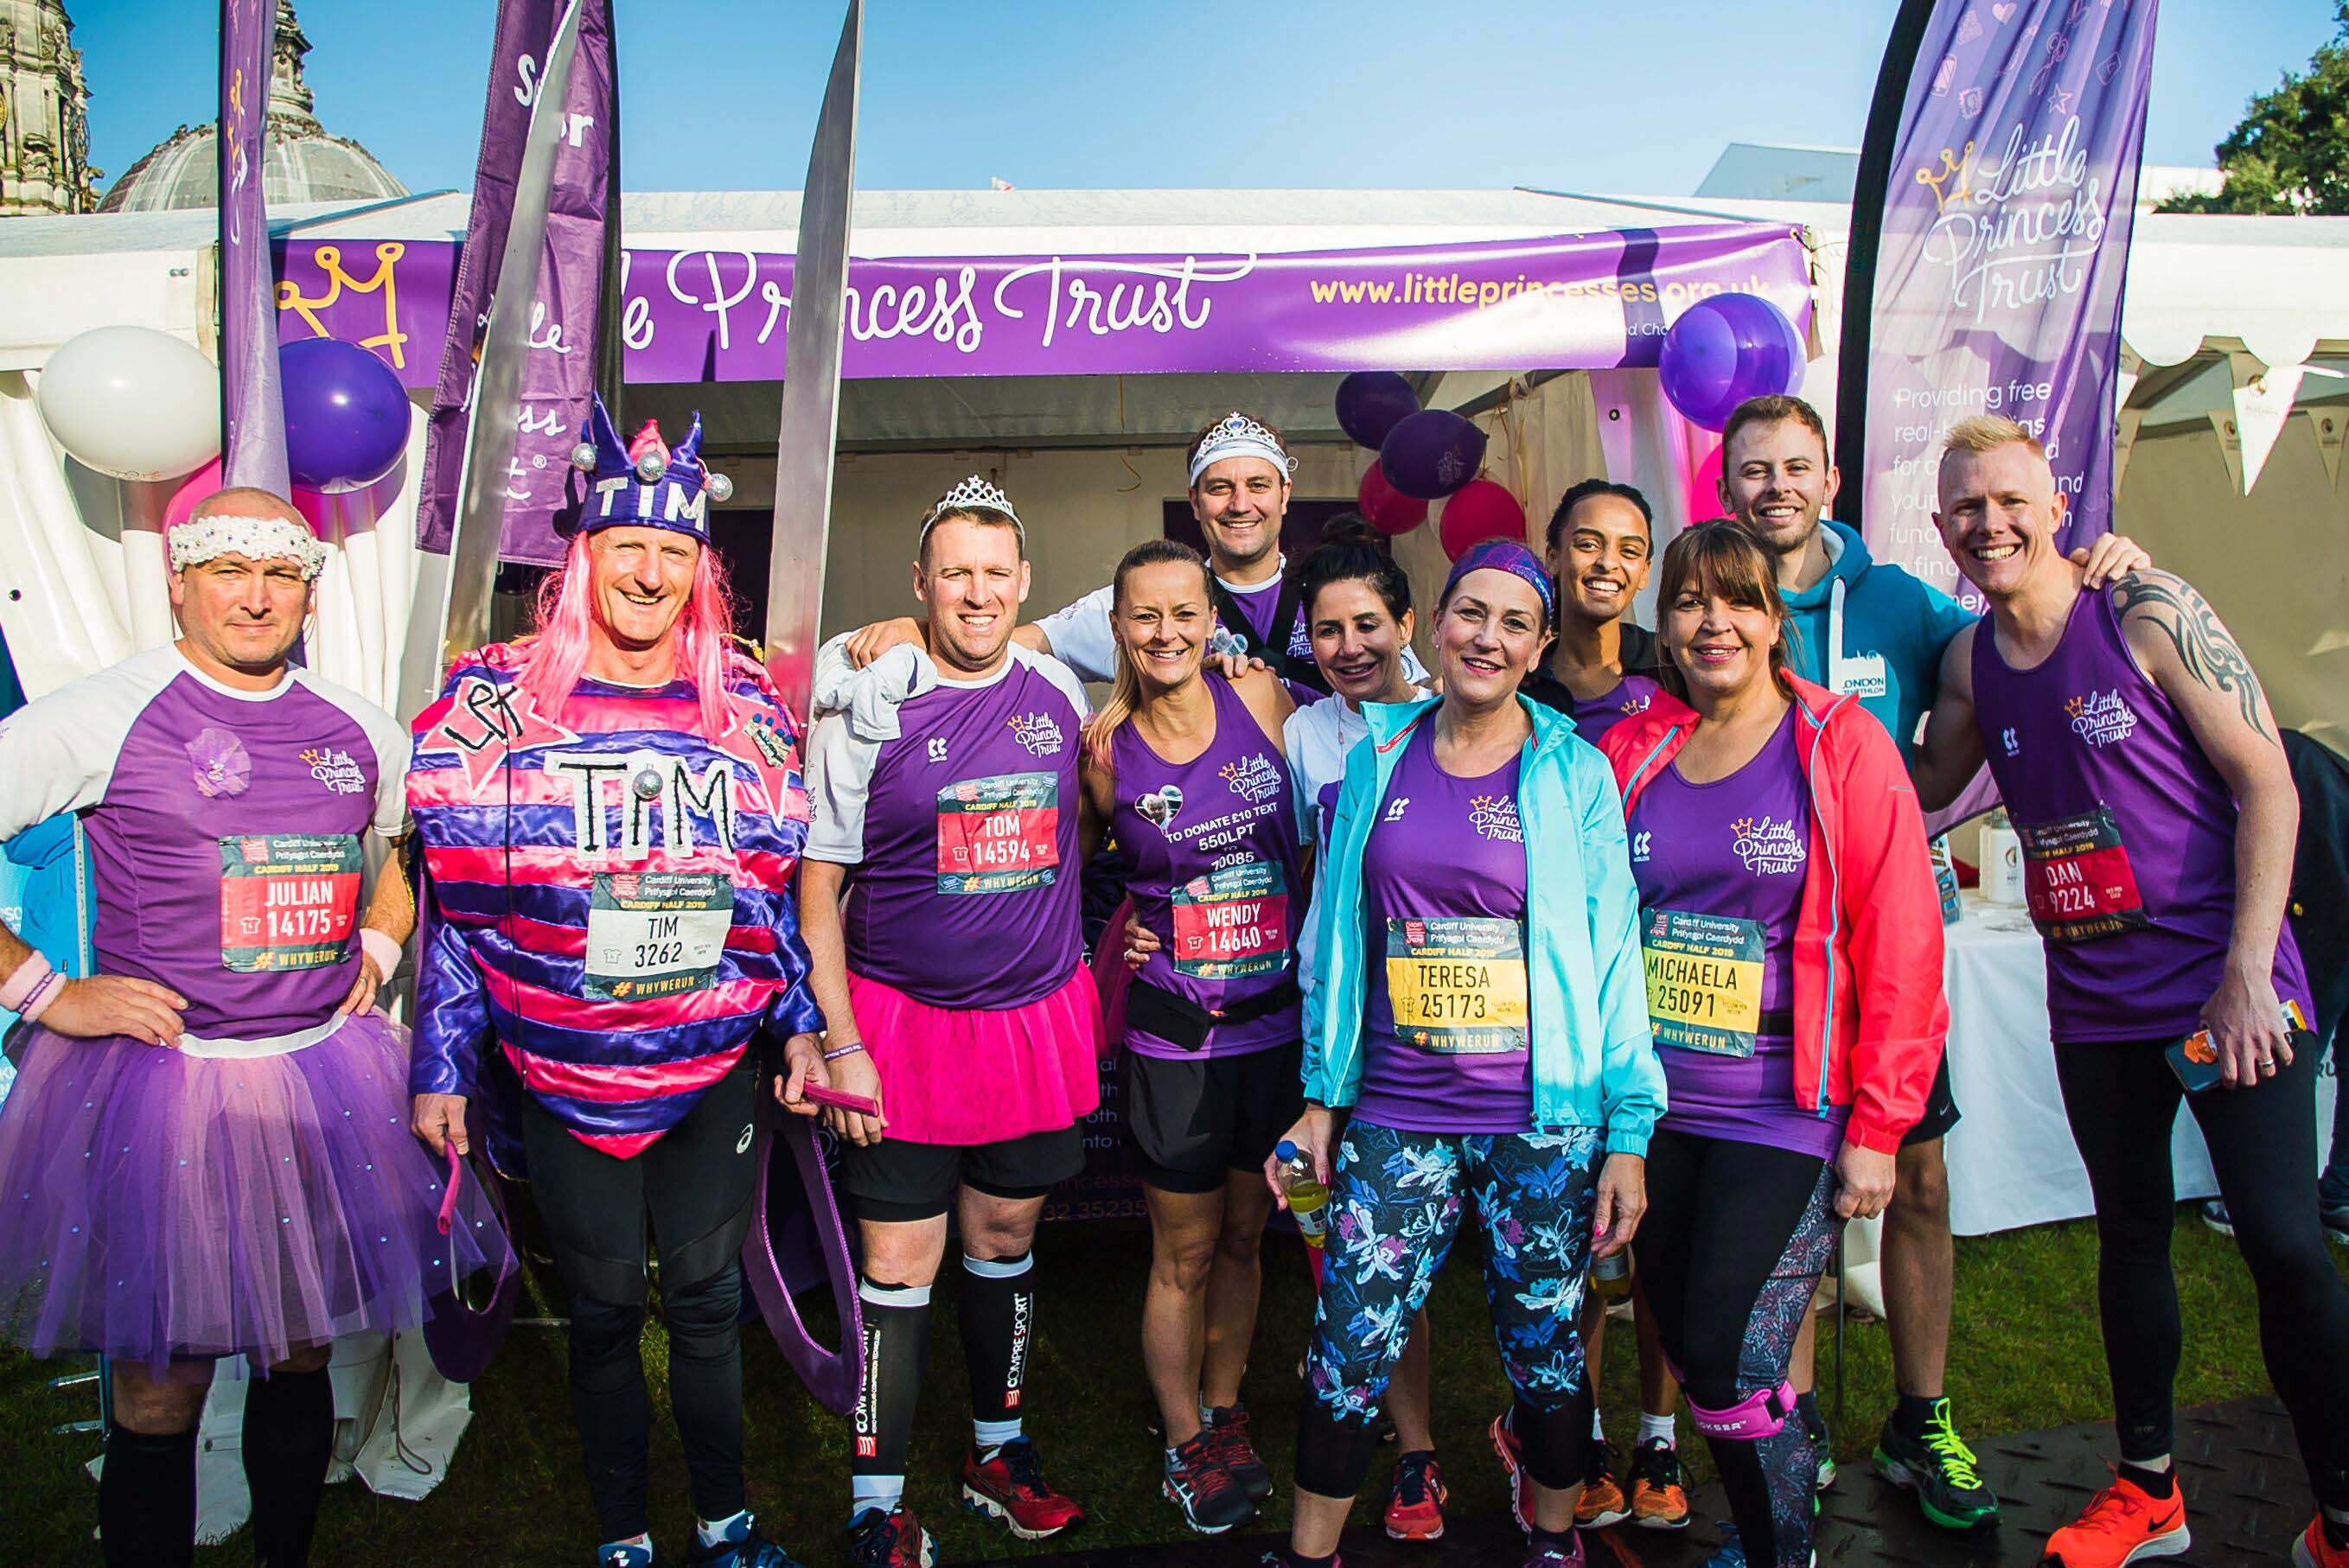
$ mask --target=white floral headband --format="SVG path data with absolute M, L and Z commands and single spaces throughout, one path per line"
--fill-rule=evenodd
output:
M 238 515 L 199 515 L 170 530 L 168 547 L 170 568 L 176 573 L 229 553 L 257 561 L 285 558 L 297 562 L 305 583 L 317 579 L 328 556 L 326 547 L 303 522 L 282 517 L 259 518 Z

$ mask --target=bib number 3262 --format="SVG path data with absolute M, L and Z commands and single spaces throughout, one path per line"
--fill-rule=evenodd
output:
M 335 965 L 344 960 L 354 928 L 363 866 L 359 838 L 351 834 L 255 834 L 221 837 L 221 946 L 222 966 L 236 973 L 280 973 Z
M 583 991 L 587 999 L 598 1001 L 640 1001 L 698 991 L 711 986 L 732 918 L 733 887 L 730 877 L 720 872 L 597 873 L 593 881 Z

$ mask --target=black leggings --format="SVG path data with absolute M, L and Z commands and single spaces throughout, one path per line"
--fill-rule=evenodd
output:
M 2309 1175 L 2315 1163 L 2313 1090 L 2319 1053 L 2313 1038 L 2295 1036 L 2293 1062 L 2255 1087 L 2214 1088 L 2186 1098 L 2208 1146 L 2238 1245 L 2255 1284 L 2263 1354 L 2271 1385 L 2291 1415 L 2313 1489 L 2324 1507 L 2349 1508 L 2349 1288 L 2333 1270 L 2310 1196 Z M 2095 1200 L 2099 1243 L 2099 1303 L 2122 1459 L 2154 1460 L 2172 1450 L 2172 1394 L 2183 1336 L 2170 1256 L 2175 1200 L 2170 1152 L 2172 1126 L 2182 1090 L 2157 1041 L 2056 1045 L 2054 1052 L 2066 1114 Z
M 590 1488 L 605 1541 L 632 1538 L 647 1529 L 648 1398 L 639 1348 L 647 1300 L 647 1220 L 657 1243 L 673 1411 L 687 1460 L 693 1506 L 703 1520 L 727 1519 L 743 1509 L 740 1334 L 742 1280 L 738 1256 L 750 1222 L 753 1187 L 753 1074 L 740 1066 L 714 1086 L 675 1128 L 633 1159 L 616 1159 L 583 1144 L 537 1102 L 525 1099 L 523 1128 L 532 1190 L 569 1298 L 570 1382 Z
M 1776 1389 L 1785 1382 L 1791 1350 L 1840 1226 L 1830 1207 L 1836 1186 L 1832 1167 L 1816 1156 L 1659 1129 L 1651 1140 L 1645 1173 L 1649 1208 L 1634 1244 L 1637 1264 L 1667 1355 L 1675 1362 L 1691 1406 L 1725 1411 L 1757 1391 Z M 1799 1418 L 1788 1408 L 1779 1433 L 1758 1440 L 1706 1439 L 1750 1563 L 1807 1565 L 1812 1560 L 1812 1501 L 1817 1459 Z

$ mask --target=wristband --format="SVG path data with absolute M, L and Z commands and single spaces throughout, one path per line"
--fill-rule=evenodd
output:
M 0 985 L 0 1008 L 21 1014 L 26 1002 L 35 991 L 55 970 L 45 954 L 36 949 Z
M 21 1018 L 28 1024 L 36 1023 L 62 993 L 67 983 L 67 975 L 53 971 L 36 987 L 19 1010 Z
M 828 1063 L 864 1051 L 865 1047 L 860 1040 L 841 1047 L 827 1050 L 823 1053 L 823 1060 Z
M 383 980 L 388 981 L 398 968 L 403 946 L 387 933 L 376 928 L 363 927 L 359 934 L 360 944 L 365 956 L 374 961 Z

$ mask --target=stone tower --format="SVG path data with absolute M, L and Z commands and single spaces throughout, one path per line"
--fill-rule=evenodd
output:
M 70 45 L 71 24 L 61 0 L 0 0 L 0 216 L 74 214 L 95 210 L 99 172 L 89 167 L 87 110 L 89 96 L 83 76 L 80 52 Z

